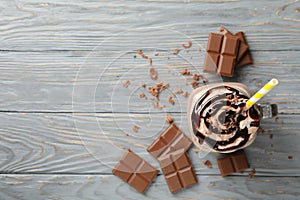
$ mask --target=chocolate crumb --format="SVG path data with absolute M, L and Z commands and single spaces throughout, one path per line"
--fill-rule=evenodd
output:
M 260 131 L 263 136 L 265 132 L 265 130 L 263 128 L 259 128 L 259 132 Z
M 147 59 L 148 59 L 148 56 L 145 55 L 142 50 L 137 50 L 137 52 L 142 58 Z
M 272 139 L 273 138 L 273 134 L 269 134 L 269 138 Z
M 172 96 L 170 96 L 168 100 L 170 104 L 171 103 L 173 106 L 175 103 L 175 101 L 174 101 Z
M 274 119 L 276 121 L 280 118 L 277 116 L 275 116 Z
M 150 78 L 153 80 L 157 80 L 158 76 L 158 73 L 152 66 L 149 71 Z
M 189 95 L 190 94 L 186 91 L 185 91 L 181 94 L 185 97 L 188 97 Z
M 147 84 L 143 83 L 140 85 L 144 88 L 147 86 L 145 85 Z
M 182 44 L 182 47 L 188 49 L 186 48 L 190 48 L 192 46 L 192 42 L 190 41 L 188 41 L 188 45 Z
M 130 84 L 130 81 L 128 80 L 123 83 L 123 87 L 127 88 Z
M 210 168 L 212 168 L 212 163 L 208 160 L 207 159 L 204 163 L 204 165 L 205 165 Z
M 151 58 L 148 59 L 149 63 L 149 66 L 152 67 L 152 64 L 153 62 Z
M 156 98 L 151 97 L 151 98 L 148 99 L 152 101 Z
M 176 55 L 181 51 L 178 49 L 173 49 L 172 52 L 175 56 Z
M 198 74 L 194 74 L 193 77 L 194 80 L 197 81 L 199 80 L 200 75 Z
M 125 134 L 125 136 L 129 136 L 129 134 Z
M 160 53 L 155 53 L 154 56 L 158 56 L 159 54 Z
M 144 93 L 142 93 L 138 96 L 141 98 L 145 98 L 146 97 Z
M 139 126 L 135 125 L 134 125 L 132 129 L 134 132 L 138 132 L 139 128 Z
M 191 83 L 191 84 L 193 88 L 197 87 L 199 83 L 195 81 L 194 81 L 192 82 Z
M 249 172 L 248 176 L 249 178 L 253 178 L 256 172 L 256 169 L 255 168 L 251 168 L 253 169 Z
M 288 160 L 292 160 L 293 158 L 293 156 L 288 156 Z
M 173 118 L 172 120 L 171 116 L 167 115 L 165 119 L 167 122 L 171 124 L 172 122 L 173 124 Z
M 193 74 L 189 71 L 187 71 L 189 70 L 185 68 L 185 70 L 184 68 L 181 72 L 181 75 L 189 75 L 189 76 Z
M 135 55 L 133 57 L 135 60 L 137 56 Z

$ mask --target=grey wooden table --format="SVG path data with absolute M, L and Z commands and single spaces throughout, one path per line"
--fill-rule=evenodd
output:
M 184 199 L 299 199 L 300 173 L 299 147 L 300 139 L 300 95 L 299 91 L 300 71 L 300 4 L 298 0 L 264 1 L 236 1 L 232 0 L 200 1 L 114 1 L 70 0 L 66 1 L 16 0 L 0 0 L 0 159 L 0 199 Z M 225 81 L 237 81 L 248 85 L 252 92 L 256 91 L 268 80 L 274 77 L 279 79 L 281 85 L 263 99 L 279 105 L 279 120 L 270 119 L 262 122 L 264 133 L 260 133 L 252 146 L 246 149 L 250 164 L 258 171 L 253 179 L 248 178 L 249 170 L 242 174 L 237 174 L 223 178 L 219 174 L 215 160 L 219 155 L 211 154 L 205 155 L 194 147 L 189 152 L 200 184 L 175 194 L 169 192 L 163 176 L 159 175 L 144 196 L 143 196 L 111 174 L 111 169 L 123 153 L 125 148 L 130 148 L 159 169 L 158 163 L 144 150 L 167 125 L 163 120 L 167 113 L 171 115 L 184 132 L 188 134 L 186 122 L 186 108 L 187 98 L 177 94 L 174 107 L 167 102 L 168 94 L 180 88 L 191 93 L 192 87 L 185 85 L 186 79 L 178 73 L 186 67 L 193 72 L 202 72 L 203 57 L 209 32 L 216 31 L 221 24 L 233 32 L 242 31 L 246 33 L 254 60 L 254 64 L 237 69 L 234 77 L 224 79 L 205 74 L 210 82 Z M 153 64 L 159 74 L 159 79 L 170 83 L 170 89 L 162 93 L 161 101 L 166 107 L 161 110 L 153 108 L 152 101 L 138 98 L 141 82 L 150 85 L 156 84 L 148 76 L 148 62 L 140 57 L 133 59 L 137 49 L 143 49 L 146 54 L 153 58 Z M 172 49 L 182 49 L 181 45 L 190 40 L 194 43 L 189 51 L 181 50 L 178 55 L 172 55 Z M 210 169 L 202 163 L 209 158 L 214 166 Z M 128 88 L 122 87 L 122 83 L 127 80 L 132 81 Z M 138 132 L 131 131 L 134 124 L 140 127 Z

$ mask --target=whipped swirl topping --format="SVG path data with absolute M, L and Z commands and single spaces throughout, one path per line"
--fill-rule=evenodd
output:
M 246 111 L 243 110 L 246 102 L 249 98 L 232 87 L 226 86 L 219 86 L 211 89 L 201 96 L 197 102 L 196 102 L 191 114 L 193 132 L 198 139 L 199 143 L 207 145 L 217 151 L 221 152 L 232 151 L 246 147 L 254 141 L 259 125 L 259 114 L 254 106 Z

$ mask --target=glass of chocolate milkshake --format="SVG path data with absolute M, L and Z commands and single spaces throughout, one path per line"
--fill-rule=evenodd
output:
M 245 108 L 246 101 L 252 96 L 245 85 L 238 83 L 230 82 L 228 83 L 219 83 L 209 84 L 195 89 L 189 98 L 188 111 L 188 122 L 189 130 L 192 136 L 194 144 L 203 151 L 211 152 L 228 153 L 247 147 L 255 140 L 261 119 L 271 117 L 277 115 L 277 106 L 274 104 L 258 104 L 253 106 L 247 110 Z

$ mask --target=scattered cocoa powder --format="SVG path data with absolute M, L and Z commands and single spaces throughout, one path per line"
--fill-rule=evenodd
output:
M 212 163 L 208 160 L 207 159 L 204 163 L 204 165 L 205 165 L 210 168 L 212 168 Z
M 165 119 L 167 122 L 171 124 L 172 122 L 173 124 L 173 120 L 171 116 L 167 115 Z
M 127 88 L 130 84 L 130 81 L 128 80 L 123 83 L 123 87 Z
M 190 48 L 192 46 L 192 42 L 190 41 L 188 41 L 188 45 L 182 44 L 182 47 L 188 49 L 186 48 Z

